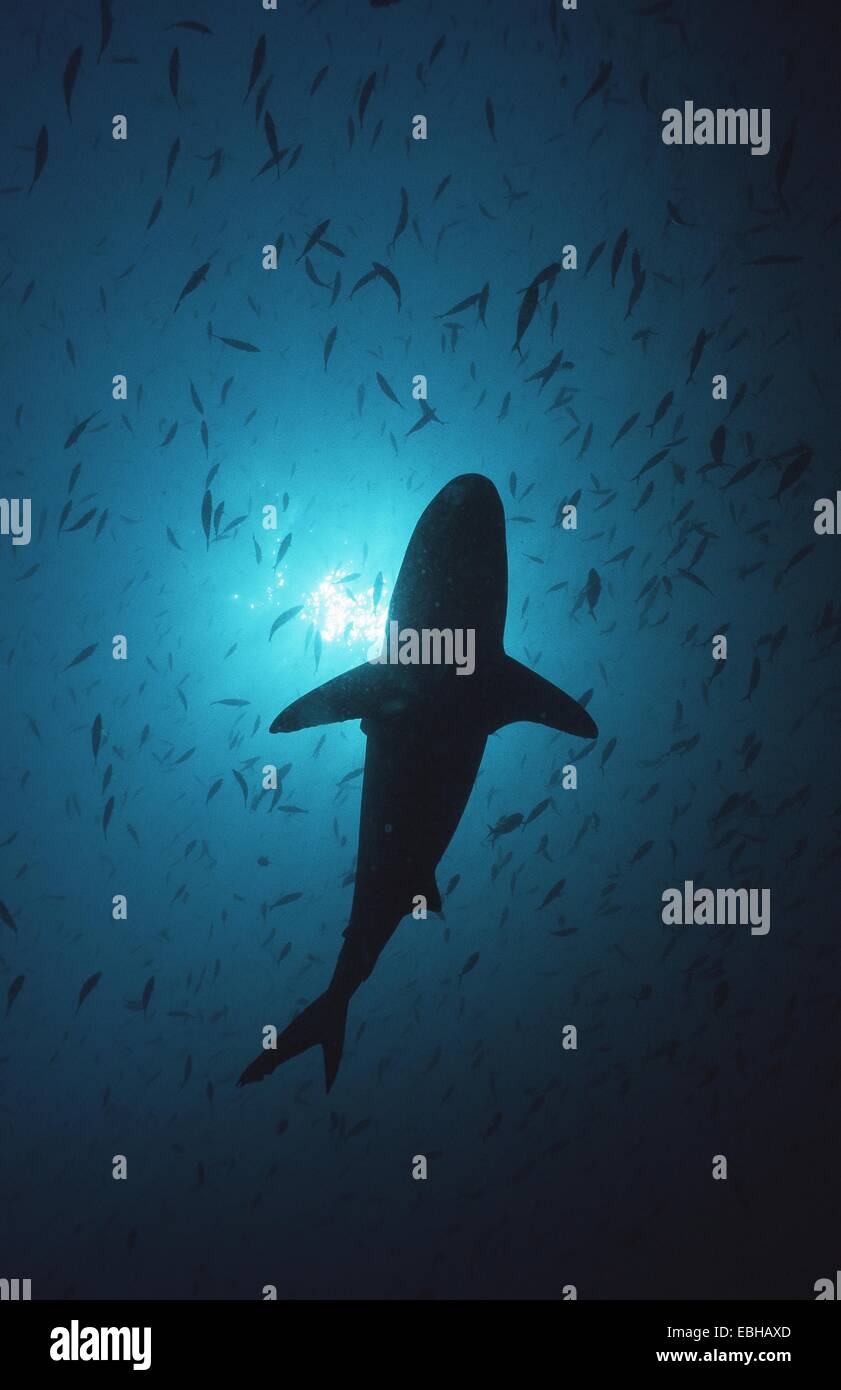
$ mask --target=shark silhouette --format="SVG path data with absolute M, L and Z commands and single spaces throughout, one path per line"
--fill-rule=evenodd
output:
M 420 894 L 432 912 L 442 908 L 435 871 L 454 834 L 469 799 L 489 735 L 512 722 L 529 721 L 584 738 L 596 738 L 598 728 L 581 703 L 504 653 L 503 643 L 508 587 L 504 511 L 499 493 L 488 477 L 467 473 L 450 481 L 431 501 L 415 527 L 393 591 L 388 616 L 401 630 L 470 629 L 475 635 L 475 670 L 462 675 L 454 664 L 400 665 L 367 663 L 323 685 L 292 703 L 274 720 L 270 731 L 288 733 L 309 727 L 360 718 L 367 737 L 355 885 L 350 920 L 332 978 L 326 991 L 292 1020 L 271 1050 L 265 1049 L 243 1072 L 238 1085 L 260 1081 L 280 1064 L 316 1045 L 323 1047 L 326 1091 L 331 1090 L 342 1057 L 348 1005 L 353 994 L 372 972 L 383 949 Z

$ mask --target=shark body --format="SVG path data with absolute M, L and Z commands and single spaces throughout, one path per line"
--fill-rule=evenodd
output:
M 452 480 L 432 499 L 415 527 L 392 594 L 388 618 L 403 631 L 470 629 L 475 636 L 475 670 L 462 676 L 454 665 L 365 664 L 323 685 L 291 704 L 275 719 L 270 731 L 286 733 L 332 722 L 360 718 L 367 740 L 362 791 L 356 878 L 350 918 L 332 979 L 325 992 L 292 1020 L 272 1049 L 264 1050 L 241 1074 L 239 1085 L 260 1081 L 283 1062 L 312 1047 L 323 1047 L 326 1090 L 332 1087 L 341 1060 L 349 1000 L 374 968 L 383 949 L 420 894 L 433 912 L 443 906 L 434 874 L 467 805 L 489 735 L 508 724 L 528 720 L 583 738 L 596 738 L 598 730 L 590 715 L 577 701 L 506 654 L 503 645 L 508 585 L 504 511 L 496 486 L 481 474 L 464 474 Z

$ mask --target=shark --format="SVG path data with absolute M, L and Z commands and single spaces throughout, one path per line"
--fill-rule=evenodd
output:
M 396 635 L 465 630 L 473 641 L 471 669 L 443 661 L 403 660 L 410 643 L 387 651 L 295 700 L 274 719 L 270 732 L 288 734 L 321 725 L 359 719 L 366 739 L 355 881 L 350 916 L 331 980 L 323 993 L 294 1017 L 282 1033 L 241 1073 L 239 1086 L 261 1081 L 283 1063 L 316 1046 L 322 1048 L 326 1091 L 332 1088 L 342 1059 L 349 1002 L 369 976 L 400 923 L 422 899 L 433 913 L 443 909 L 435 872 L 455 833 L 471 795 L 489 736 L 523 720 L 592 741 L 599 732 L 585 705 L 507 654 L 503 646 L 508 596 L 508 567 L 504 509 L 498 490 L 487 476 L 470 472 L 453 478 L 431 500 L 415 526 L 391 595 L 386 630 Z

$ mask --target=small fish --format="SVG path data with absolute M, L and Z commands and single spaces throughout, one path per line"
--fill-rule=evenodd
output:
M 74 525 L 67 528 L 69 534 L 70 533 L 81 530 L 91 521 L 96 514 L 97 508 L 93 508 L 86 512 Z
M 316 91 L 326 77 L 329 71 L 329 64 L 320 69 L 313 81 L 309 93 L 310 97 L 313 96 Z
M 726 442 L 726 430 L 724 425 L 719 425 L 714 432 L 710 441 L 710 450 L 713 461 L 718 467 L 723 465 Z
M 365 112 L 376 85 L 377 77 L 376 71 L 373 71 L 367 78 L 360 94 L 358 106 L 358 117 L 360 128 L 363 126 Z
M 580 108 L 601 90 L 610 78 L 613 65 L 612 61 L 605 62 L 601 61 L 598 73 L 585 94 L 575 106 L 573 114 L 573 123 L 577 119 L 577 115 Z
M 620 268 L 628 242 L 628 230 L 626 227 L 622 232 L 618 238 L 613 251 L 611 263 L 611 286 L 615 287 L 616 277 Z
M 487 125 L 493 141 L 496 142 L 495 123 L 495 114 L 493 105 L 489 97 L 485 104 L 485 112 Z
M 64 672 L 82 663 L 90 658 L 97 648 L 98 642 L 83 649 L 77 655 L 64 669 Z
M 42 126 L 39 131 L 36 142 L 33 178 L 28 191 L 31 193 L 32 189 L 42 173 L 46 163 L 48 152 L 48 132 L 46 126 Z
M 262 85 L 257 95 L 255 106 L 255 126 L 259 126 L 260 119 L 268 93 L 274 79 L 270 75 Z
M 274 902 L 269 909 L 270 910 L 288 905 L 295 901 L 299 900 L 303 895 L 301 891 L 284 894 Z
M 402 292 L 398 280 L 390 270 L 386 267 L 377 262 L 373 262 L 373 268 L 375 273 L 387 283 L 395 295 L 399 312 L 402 302 Z
M 535 820 L 550 806 L 554 804 L 551 798 L 545 798 L 534 807 L 523 824 L 523 830 Z
M 68 118 L 72 124 L 71 105 L 72 96 L 83 54 L 83 46 L 78 46 L 71 54 L 66 65 L 63 76 L 63 89 Z
M 101 412 L 98 410 L 84 419 L 73 428 L 65 441 L 64 448 L 66 450 L 70 448 L 76 443 L 92 420 Z
M 561 878 L 549 890 L 545 896 L 538 910 L 541 910 L 554 900 L 558 898 L 565 885 L 565 879 Z
M 331 353 L 336 339 L 338 329 L 335 325 L 330 331 L 325 342 L 323 356 L 325 373 L 326 372 L 329 359 Z
M 176 21 L 168 26 L 169 29 L 176 28 L 181 28 L 206 35 L 212 35 L 213 31 L 202 23 L 190 20 Z
M 169 430 L 165 438 L 159 447 L 164 448 L 170 444 L 176 435 L 178 427 L 178 421 L 175 421 Z
M 460 981 L 461 977 L 462 978 L 474 968 L 480 959 L 480 953 L 477 951 L 471 954 L 462 968 L 458 977 Z
M 180 57 L 179 50 L 176 46 L 172 52 L 169 64 L 169 81 L 170 89 L 177 107 L 179 108 L 178 93 L 180 66 Z
M 109 0 L 100 0 L 101 39 L 99 52 L 97 58 L 97 64 L 98 64 L 106 49 L 110 40 L 112 32 L 112 14 Z
M 262 71 L 265 62 L 266 52 L 266 37 L 262 34 L 255 45 L 247 91 L 243 100 L 243 105 L 247 101 Z
M 378 371 L 375 375 L 380 388 L 387 397 L 401 408 L 403 407 L 386 378 Z
M 772 500 L 780 500 L 782 493 L 799 480 L 799 479 L 808 468 L 812 459 L 812 448 L 806 448 L 795 457 L 787 466 L 783 474 L 777 491 L 773 496 Z
M 292 540 L 292 534 L 290 531 L 283 539 L 279 545 L 274 564 L 273 569 L 276 569 L 283 559 L 291 546 Z
M 16 933 L 17 931 L 17 926 L 11 913 L 4 903 L 0 900 L 0 920 L 11 930 Z M 10 840 L 6 840 L 3 845 L 10 843 Z
M 177 312 L 179 306 L 183 299 L 192 293 L 204 280 L 210 268 L 210 264 L 208 261 L 198 268 L 190 277 L 183 288 L 180 294 L 173 313 Z
M 632 865 L 636 863 L 646 856 L 650 851 L 654 844 L 654 840 L 647 840 L 636 851 L 630 863 Z
M 687 385 L 691 382 L 700 363 L 703 352 L 707 342 L 712 338 L 713 334 L 709 334 L 702 328 L 699 332 L 692 349 L 690 361 L 690 371 L 687 381 Z
M 273 119 L 269 111 L 267 109 L 264 116 L 264 130 L 269 147 L 274 160 L 279 162 L 280 156 L 276 130 Z
M 516 331 L 517 336 L 512 350 L 521 352 L 520 345 L 522 339 L 532 321 L 538 305 L 539 289 L 535 282 L 526 289 L 518 315 Z
M 394 234 L 389 245 L 392 250 L 408 223 L 408 195 L 406 189 L 401 186 L 401 203 L 399 215 Z
M 594 266 L 605 249 L 607 242 L 604 240 L 595 247 L 588 260 L 585 272 L 585 277 Z
M 6 1017 L 8 1017 L 11 1007 L 21 990 L 26 977 L 22 974 L 16 977 L 12 982 L 7 992 L 7 998 Z
M 170 178 L 175 166 L 180 150 L 180 139 L 176 138 L 171 147 L 168 155 L 166 171 L 166 184 L 168 185 Z
M 299 614 L 303 609 L 303 605 L 298 605 L 286 610 L 275 620 L 269 634 L 269 641 L 277 630 Z
M 102 972 L 100 971 L 88 978 L 82 986 L 78 998 L 76 1013 L 78 1012 L 83 1002 L 97 985 L 102 977 Z
M 748 692 L 743 700 L 751 702 L 752 696 L 759 684 L 761 673 L 761 665 L 758 657 L 754 657 L 750 676 Z
M 604 750 L 601 760 L 600 766 L 602 771 L 615 749 L 617 744 L 617 738 L 613 737 L 609 741 Z
M 611 449 L 629 432 L 639 418 L 641 412 L 635 412 L 622 425 L 616 435 L 611 445 Z
M 261 349 L 247 341 L 227 337 L 213 333 L 212 332 L 210 336 L 222 342 L 226 345 L 237 350 L 250 353 L 259 353 Z
M 670 408 L 674 398 L 674 391 L 669 391 L 661 400 L 658 405 L 653 418 L 648 427 L 651 435 L 653 435 L 655 426 L 662 420 Z

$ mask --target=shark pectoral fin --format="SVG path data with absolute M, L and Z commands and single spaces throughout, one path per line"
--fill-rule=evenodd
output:
M 398 669 L 373 663 L 367 663 L 343 675 L 335 678 L 298 699 L 279 714 L 269 728 L 272 733 L 287 732 L 330 723 L 398 713 L 407 702 L 402 692 Z
M 597 726 L 584 707 L 561 689 L 507 655 L 500 666 L 495 669 L 489 693 L 491 732 L 515 722 L 535 722 L 575 736 L 593 739 L 598 735 Z

